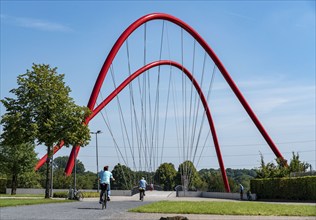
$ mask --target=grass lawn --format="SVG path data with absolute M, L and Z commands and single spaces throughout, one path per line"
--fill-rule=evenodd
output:
M 0 198 L 0 207 L 14 206 L 27 205 L 41 204 L 54 203 L 69 202 L 73 202 L 73 200 L 59 199 L 58 200 L 54 199 L 44 199 L 43 197 L 41 198 L 32 197 L 28 198 Z
M 14 195 L 8 194 L 0 194 L 0 197 L 13 197 L 11 198 L 20 197 L 39 197 L 43 198 L 46 196 L 43 194 L 18 194 Z
M 166 213 L 189 214 L 203 214 L 226 215 L 244 215 L 267 216 L 316 216 L 316 206 L 311 205 L 277 204 L 257 202 L 213 202 L 202 201 L 198 202 L 184 201 L 161 201 L 131 209 L 130 212 L 153 213 Z

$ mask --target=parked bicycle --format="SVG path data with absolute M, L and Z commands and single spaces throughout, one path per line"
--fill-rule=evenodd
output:
M 84 198 L 84 196 L 82 192 L 76 189 L 70 189 L 69 191 L 68 198 L 74 200 L 82 201 Z

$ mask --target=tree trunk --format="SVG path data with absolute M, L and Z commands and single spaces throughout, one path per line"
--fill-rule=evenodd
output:
M 13 174 L 12 176 L 11 189 L 11 195 L 16 195 L 17 183 L 17 174 Z
M 50 181 L 51 181 L 50 177 L 51 177 L 50 173 L 51 169 L 50 170 L 51 162 L 50 164 L 51 160 L 51 148 L 49 145 L 47 148 L 47 155 L 46 166 L 47 164 L 46 169 L 46 175 L 45 192 L 45 198 L 50 198 Z

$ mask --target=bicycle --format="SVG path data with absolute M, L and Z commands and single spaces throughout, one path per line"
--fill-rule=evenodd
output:
M 81 201 L 84 199 L 84 196 L 82 192 L 76 189 L 70 189 L 69 192 L 69 199 Z
M 144 200 L 145 190 L 145 189 L 140 187 L 139 189 L 140 195 L 140 200 L 143 201 Z
M 101 208 L 102 209 L 106 209 L 107 205 L 108 197 L 108 189 L 107 191 L 108 186 L 106 183 L 104 189 L 101 199 L 102 197 Z

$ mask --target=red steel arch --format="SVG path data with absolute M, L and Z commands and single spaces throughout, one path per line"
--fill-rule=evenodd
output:
M 191 27 L 187 24 L 181 20 L 171 15 L 162 13 L 153 13 L 144 16 L 140 18 L 130 25 L 121 35 L 113 46 L 104 63 L 101 69 L 97 79 L 88 103 L 88 107 L 93 111 L 97 98 L 104 80 L 109 69 L 111 64 L 120 48 L 128 37 L 130 35 L 139 27 L 143 24 L 149 21 L 154 20 L 166 20 L 171 22 L 179 26 L 185 30 L 201 45 L 211 58 L 214 62 L 242 105 L 274 153 L 277 158 L 284 158 L 268 134 L 251 108 L 224 66 L 211 48 L 201 36 Z M 66 174 L 70 174 L 72 169 L 74 165 L 74 157 L 79 153 L 79 147 L 74 147 L 71 153 L 66 169 Z M 38 163 L 37 167 L 41 167 L 40 163 L 46 162 L 47 154 Z M 54 149 L 54 153 L 59 150 L 61 146 L 56 146 Z
M 143 24 L 149 21 L 154 20 L 166 20 L 171 22 L 179 26 L 188 32 L 204 49 L 212 59 L 235 94 L 242 105 L 266 141 L 278 159 L 279 158 L 284 158 L 270 137 L 246 100 L 236 85 L 228 72 L 215 53 L 203 38 L 191 27 L 187 24 L 181 20 L 171 15 L 162 13 L 153 13 L 144 16 L 140 18 L 130 25 L 121 35 L 116 42 L 112 48 L 103 65 L 101 69 L 95 85 L 92 92 L 88 105 L 90 109 L 94 108 L 97 98 L 106 75 L 111 64 L 120 48 L 130 34 Z

